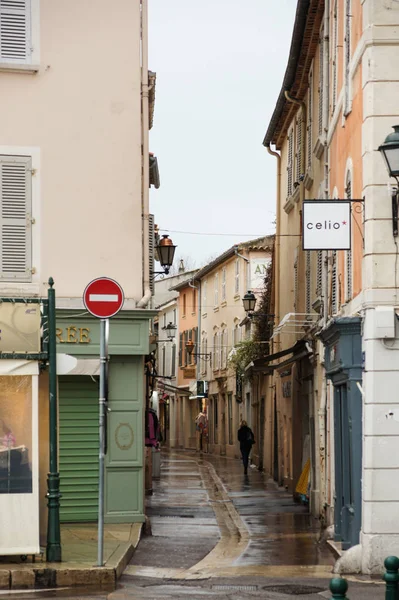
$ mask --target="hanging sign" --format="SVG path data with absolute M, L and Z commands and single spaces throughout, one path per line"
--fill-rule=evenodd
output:
M 350 250 L 351 246 L 351 202 L 344 200 L 329 200 L 323 201 L 314 200 L 303 202 L 303 250 Z

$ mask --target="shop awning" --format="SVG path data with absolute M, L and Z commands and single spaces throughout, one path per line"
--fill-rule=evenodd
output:
M 275 369 L 288 364 L 310 354 L 309 343 L 305 340 L 299 340 L 291 347 L 281 351 L 274 353 L 262 358 L 256 359 L 247 365 L 246 370 L 251 368 L 253 372 L 262 372 Z M 270 365 L 271 362 L 290 354 L 294 355 L 289 359 L 281 363 L 274 365 Z
M 8 376 L 39 375 L 39 365 L 38 361 L 28 360 L 20 359 L 22 360 L 14 359 L 4 359 L 0 361 L 0 376 Z
M 186 396 L 190 396 L 190 392 L 188 390 L 181 388 L 178 387 L 168 383 L 162 382 L 161 387 L 157 388 L 160 390 L 165 390 L 177 393 L 177 394 Z
M 57 354 L 57 375 L 84 375 L 95 376 L 100 374 L 100 360 L 98 359 L 76 358 L 70 355 L 59 353 L 61 354 Z

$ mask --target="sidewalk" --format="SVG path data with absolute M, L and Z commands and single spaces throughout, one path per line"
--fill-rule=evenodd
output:
M 50 588 L 77 586 L 84 587 L 94 586 L 98 588 L 115 589 L 116 583 L 131 559 L 140 539 L 142 523 L 105 525 L 104 536 L 104 567 L 97 567 L 97 524 L 67 524 L 61 527 L 62 555 L 63 562 L 59 563 L 46 563 L 44 558 L 37 558 L 33 563 L 30 556 L 25 563 L 18 557 L 0 557 L 0 589 L 19 589 Z

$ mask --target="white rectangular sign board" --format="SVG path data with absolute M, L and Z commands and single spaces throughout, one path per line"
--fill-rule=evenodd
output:
M 349 250 L 351 247 L 351 202 L 344 200 L 327 200 L 325 201 L 314 200 L 303 202 L 303 250 Z

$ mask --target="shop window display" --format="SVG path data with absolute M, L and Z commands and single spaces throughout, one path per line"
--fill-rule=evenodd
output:
M 31 462 L 32 434 L 32 378 L 27 376 L 2 376 L 0 380 L 0 494 L 25 494 L 32 493 L 32 466 Z

